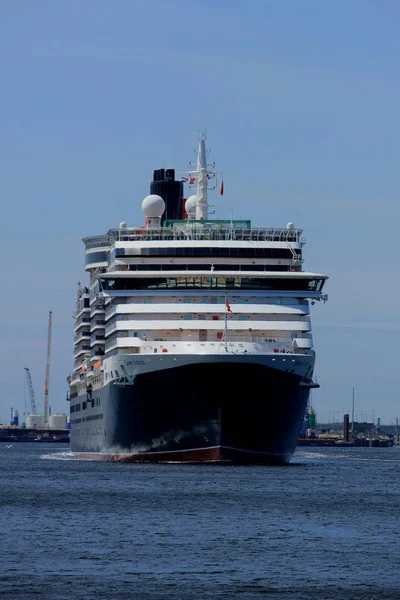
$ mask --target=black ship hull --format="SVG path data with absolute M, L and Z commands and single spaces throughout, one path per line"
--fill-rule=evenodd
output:
M 261 364 L 234 362 L 202 362 L 138 375 L 132 383 L 111 383 L 92 392 L 92 397 L 81 396 L 73 400 L 73 406 L 81 408 L 71 415 L 71 451 L 77 455 L 100 459 L 130 461 L 228 462 L 250 464 L 288 464 L 295 449 L 308 398 L 309 390 L 294 372 L 280 371 Z

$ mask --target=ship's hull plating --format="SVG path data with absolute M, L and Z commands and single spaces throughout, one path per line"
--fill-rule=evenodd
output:
M 289 462 L 295 448 L 310 389 L 300 386 L 301 377 L 292 372 L 275 369 L 263 364 L 236 362 L 203 363 L 190 364 L 139 374 L 128 384 L 112 382 L 92 392 L 92 401 L 86 409 L 71 415 L 71 452 L 85 457 L 131 461 L 225 462 L 259 464 L 283 464 Z M 74 401 L 82 404 L 87 399 L 82 396 Z

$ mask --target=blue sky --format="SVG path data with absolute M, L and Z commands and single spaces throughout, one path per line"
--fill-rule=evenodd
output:
M 400 4 L 395 0 L 272 0 L 163 1 L 159 0 L 57 0 L 3 0 L 0 4 L 0 172 L 2 289 L 0 299 L 0 421 L 8 420 L 11 405 L 23 412 L 26 395 L 23 366 L 30 367 L 40 409 L 43 405 L 48 310 L 54 311 L 50 398 L 53 413 L 68 411 L 66 377 L 72 368 L 73 314 L 77 281 L 85 281 L 82 237 L 107 231 L 124 219 L 130 224 L 142 224 L 141 201 L 147 193 L 153 169 L 171 166 L 184 171 L 193 158 L 199 132 L 207 127 L 211 157 L 225 174 L 225 197 L 215 197 L 217 217 L 250 218 L 256 226 L 284 226 L 289 220 L 305 230 L 305 268 L 328 273 L 328 304 L 313 307 L 313 325 L 317 359 L 316 375 L 321 386 L 312 399 L 321 419 L 351 409 L 352 386 L 356 388 L 356 412 L 371 419 L 373 413 L 388 424 L 400 416 L 397 377 L 400 284 L 398 275 L 400 94 L 399 59 Z

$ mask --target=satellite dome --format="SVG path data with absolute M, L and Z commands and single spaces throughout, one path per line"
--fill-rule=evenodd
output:
M 294 229 L 294 224 L 292 222 L 288 222 L 287 225 L 287 229 L 292 230 Z
M 164 212 L 165 208 L 165 203 L 161 196 L 153 194 L 151 194 L 144 199 L 142 203 L 142 210 L 146 218 L 160 218 Z
M 122 221 L 124 222 L 120 222 L 120 229 L 126 229 L 127 227 L 127 226 L 126 222 Z
M 186 201 L 185 206 L 185 210 L 188 215 L 194 213 L 196 210 L 197 199 L 197 195 L 191 195 Z

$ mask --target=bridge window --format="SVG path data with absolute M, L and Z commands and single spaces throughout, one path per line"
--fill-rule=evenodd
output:
M 239 289 L 297 291 L 321 291 L 324 284 L 324 279 L 286 278 L 233 277 L 179 277 L 139 278 L 101 279 L 103 289 L 113 291 L 113 290 L 170 289 L 178 288 L 195 289 Z

